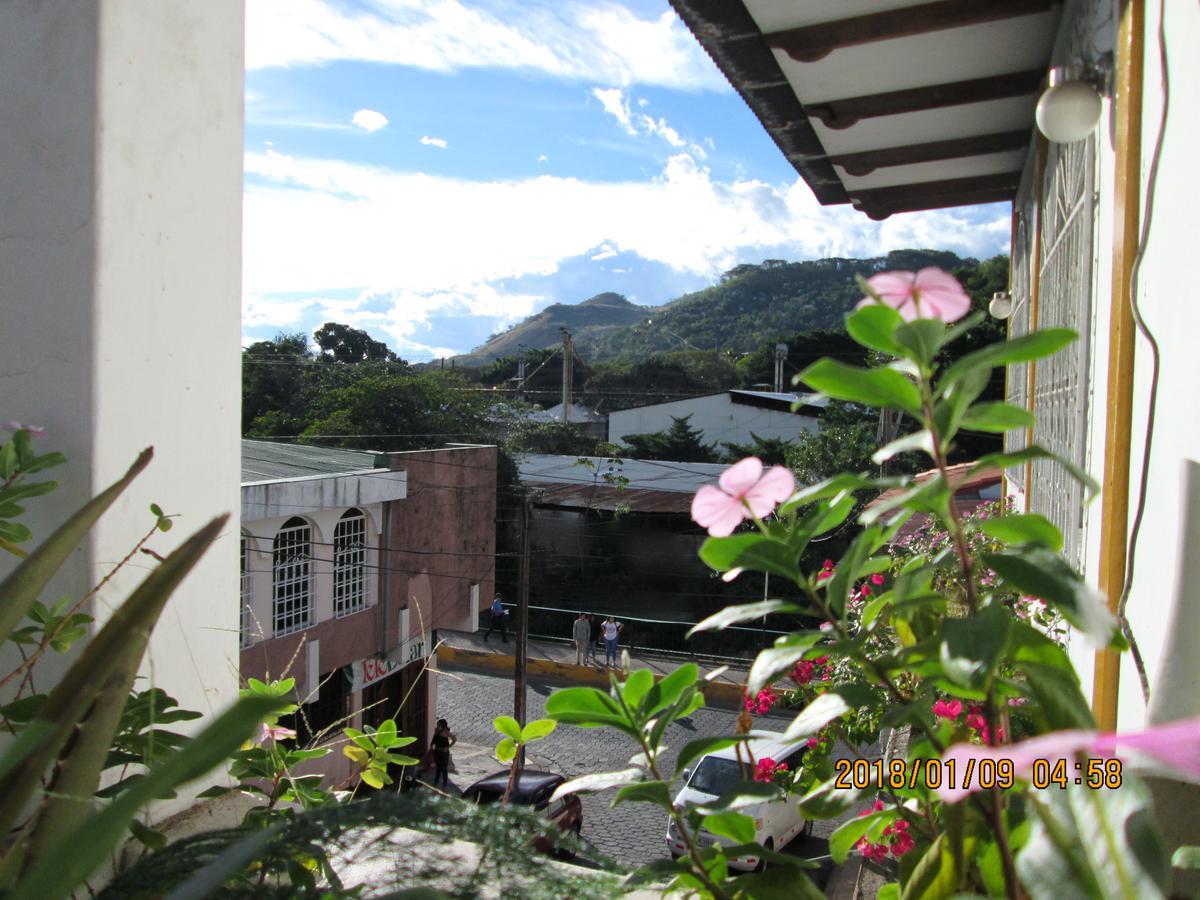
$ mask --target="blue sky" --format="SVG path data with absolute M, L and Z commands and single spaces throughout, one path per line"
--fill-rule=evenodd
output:
M 731 265 L 773 257 L 872 256 L 900 247 L 934 247 L 982 257 L 1007 250 L 1008 204 L 898 215 L 878 224 L 846 207 L 821 207 L 664 0 L 341 0 L 247 0 L 247 35 L 243 338 L 247 342 L 338 320 L 366 330 L 412 361 L 467 351 L 495 332 L 555 302 L 574 303 L 604 291 L 618 291 L 636 303 L 655 305 L 714 282 Z

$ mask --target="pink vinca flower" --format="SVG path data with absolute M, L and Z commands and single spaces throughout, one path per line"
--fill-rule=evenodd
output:
M 18 421 L 8 421 L 3 423 L 3 427 L 13 432 L 22 431 L 27 431 L 30 435 L 41 437 L 47 434 L 46 429 L 41 426 L 25 424 Z
M 964 772 L 968 761 L 973 760 L 976 770 L 980 759 L 1012 760 L 1014 772 L 1018 777 L 1028 778 L 1037 759 L 1045 759 L 1053 763 L 1061 758 L 1072 766 L 1075 753 L 1094 758 L 1119 758 L 1130 764 L 1158 771 L 1165 771 L 1194 782 L 1200 782 L 1200 716 L 1150 728 L 1144 731 L 1119 734 L 1077 730 L 1055 732 L 1006 746 L 982 746 L 966 743 L 953 745 L 943 757 L 944 761 L 954 760 L 958 772 Z M 945 783 L 936 791 L 944 802 L 956 802 L 979 788 L 977 782 L 966 787 Z
M 728 537 L 745 518 L 763 518 L 771 512 L 777 504 L 791 495 L 795 489 L 794 477 L 789 470 L 781 466 L 775 466 L 764 473 L 762 461 L 755 457 L 747 457 L 724 471 L 719 478 L 719 486 L 705 485 L 699 489 L 693 499 L 691 510 L 693 520 L 707 529 L 709 534 L 716 537 Z
M 916 273 L 901 271 L 881 273 L 868 279 L 868 284 L 884 303 L 896 309 L 906 322 L 921 318 L 934 318 L 949 323 L 960 319 L 970 310 L 971 299 L 952 275 L 938 268 L 928 267 Z M 864 298 L 857 306 L 861 307 L 877 302 L 872 298 Z
M 269 740 L 276 741 L 295 738 L 297 733 L 292 729 L 283 726 L 261 723 L 256 743 L 263 744 Z
M 963 708 L 961 701 L 955 700 L 951 701 L 939 700 L 932 705 L 932 711 L 936 717 L 952 720 L 956 720 L 962 712 Z

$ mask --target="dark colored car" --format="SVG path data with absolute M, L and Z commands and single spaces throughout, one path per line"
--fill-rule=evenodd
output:
M 509 804 L 527 806 L 540 812 L 561 831 L 571 831 L 578 837 L 582 826 L 582 807 L 579 798 L 573 794 L 566 795 L 551 803 L 550 799 L 556 789 L 568 779 L 563 776 L 537 770 L 522 770 L 509 798 Z M 474 783 L 463 792 L 464 799 L 483 804 L 499 803 L 507 789 L 510 774 L 507 769 L 492 774 Z M 534 838 L 534 846 L 538 851 L 549 854 L 554 850 L 550 842 L 543 834 Z M 562 851 L 569 857 L 574 853 Z

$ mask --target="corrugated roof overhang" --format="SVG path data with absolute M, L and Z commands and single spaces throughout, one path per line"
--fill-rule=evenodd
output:
M 1035 104 L 1048 70 L 1063 0 L 804 0 L 670 0 L 674 7 L 823 205 L 850 203 L 876 220 L 904 211 L 1011 200 L 1015 194 L 1033 130 Z

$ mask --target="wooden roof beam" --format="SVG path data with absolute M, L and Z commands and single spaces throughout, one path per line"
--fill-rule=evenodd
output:
M 797 62 L 816 62 L 839 48 L 1012 18 L 1043 12 L 1061 4 L 1062 0 L 941 0 L 933 2 L 765 34 L 769 47 L 782 50 Z
M 805 110 L 809 115 L 820 119 L 826 127 L 839 130 L 851 127 L 862 119 L 893 115 L 979 102 L 1031 95 L 1040 87 L 1045 76 L 1045 70 L 1037 69 L 982 78 L 842 99 L 806 105 Z
M 979 136 L 872 150 L 829 156 L 829 162 L 840 167 L 849 175 L 859 177 L 868 175 L 879 168 L 918 164 L 1023 149 L 1030 142 L 1030 131 L 1022 130 L 983 135 Z
M 1009 173 L 968 177 L 882 188 L 862 189 L 849 192 L 852 204 L 873 219 L 880 220 L 898 212 L 1007 201 L 1014 197 L 1021 177 L 1020 170 Z

